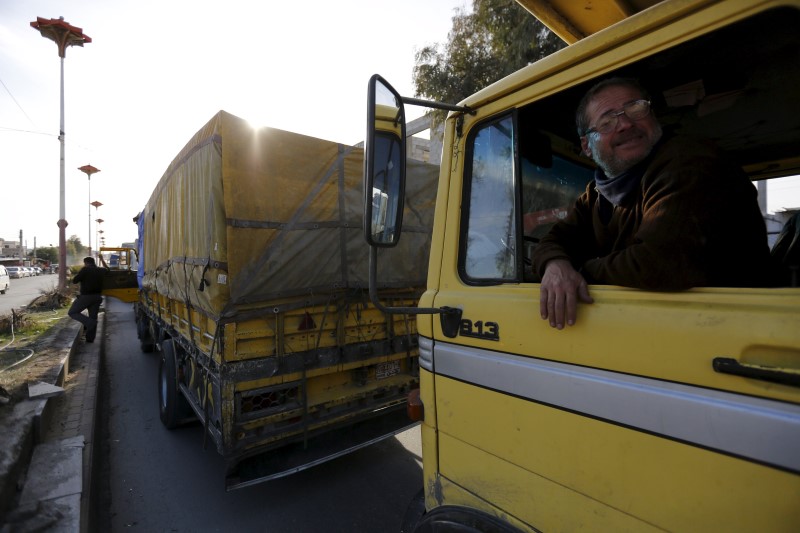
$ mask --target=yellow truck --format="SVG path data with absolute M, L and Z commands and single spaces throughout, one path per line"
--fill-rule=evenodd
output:
M 574 124 L 575 108 L 586 90 L 601 79 L 613 76 L 636 77 L 653 95 L 653 109 L 666 129 L 717 141 L 754 181 L 800 174 L 800 2 L 793 0 L 683 0 L 608 2 L 597 0 L 518 0 L 570 44 L 454 105 L 446 118 L 427 285 L 416 313 L 420 347 L 420 389 L 409 398 L 410 411 L 422 421 L 423 489 L 408 511 L 403 531 L 797 531 L 800 523 L 800 287 L 750 288 L 700 287 L 678 292 L 654 292 L 608 285 L 590 285 L 593 304 L 580 306 L 578 323 L 563 330 L 552 328 L 539 314 L 540 285 L 530 268 L 531 253 L 556 219 L 562 217 L 593 177 L 594 163 L 583 155 Z M 365 229 L 365 238 L 378 251 L 406 238 L 394 216 L 407 183 L 387 153 L 404 153 L 404 138 L 382 126 L 389 105 L 402 132 L 406 105 L 421 103 L 401 95 L 377 74 L 369 82 L 365 188 L 384 200 L 365 203 L 365 219 L 382 223 Z
M 139 297 L 137 276 L 138 266 L 138 258 L 136 249 L 126 246 L 121 247 L 101 247 L 99 251 L 99 265 L 107 270 L 103 283 L 103 295 L 112 297 L 127 303 L 136 303 Z
M 362 242 L 363 149 L 270 128 L 253 129 L 247 122 L 222 110 L 197 132 L 169 166 L 136 220 L 139 229 L 137 327 L 142 351 L 160 353 L 158 390 L 161 422 L 170 429 L 190 420 L 200 420 L 207 438 L 228 461 L 226 484 L 228 490 L 288 475 L 391 436 L 418 424 L 406 415 L 406 397 L 418 384 L 418 347 L 415 321 L 410 316 L 384 313 L 369 302 L 368 247 Z M 436 165 L 408 162 L 410 182 L 404 220 L 412 226 L 399 248 L 385 251 L 376 298 L 384 305 L 415 307 L 424 288 L 435 199 Z

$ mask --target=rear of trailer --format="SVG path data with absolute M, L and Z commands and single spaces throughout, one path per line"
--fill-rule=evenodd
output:
M 196 134 L 168 167 L 137 220 L 139 231 L 139 300 L 134 308 L 142 351 L 160 353 L 159 398 L 161 420 L 169 429 L 198 418 L 208 437 L 229 463 L 228 489 L 284 476 L 404 431 L 413 425 L 406 413 L 406 397 L 419 380 L 416 322 L 407 315 L 388 315 L 368 302 L 369 251 L 362 241 L 362 149 L 271 128 L 254 129 L 243 120 L 221 110 Z M 416 306 L 425 285 L 438 167 L 410 161 L 405 215 L 406 232 L 400 246 L 381 253 L 379 296 L 384 305 Z

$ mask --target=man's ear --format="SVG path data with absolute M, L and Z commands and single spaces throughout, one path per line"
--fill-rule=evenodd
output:
M 584 155 L 589 156 L 587 157 L 592 158 L 592 153 L 590 147 L 589 148 L 588 136 L 585 135 L 580 137 L 582 151 Z

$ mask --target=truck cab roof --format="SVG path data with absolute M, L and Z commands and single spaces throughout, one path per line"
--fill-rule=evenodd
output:
M 661 2 L 661 0 L 610 0 L 606 1 L 588 0 L 517 0 L 518 3 L 532 14 L 569 45 L 612 25 L 632 15 Z

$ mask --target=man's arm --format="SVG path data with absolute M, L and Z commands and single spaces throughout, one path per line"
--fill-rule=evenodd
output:
M 533 254 L 533 269 L 541 276 L 540 299 L 540 313 L 543 319 L 549 320 L 551 326 L 562 330 L 565 325 L 574 325 L 577 317 L 577 302 L 593 303 L 585 278 L 575 270 L 571 263 L 581 264 L 587 257 L 592 257 L 596 252 L 591 221 L 594 190 L 593 180 L 575 203 L 565 219 L 556 223 L 536 247 Z
M 565 259 L 577 265 L 582 264 L 586 259 L 597 256 L 596 246 L 594 241 L 592 225 L 592 205 L 596 194 L 593 180 L 588 185 L 586 190 L 574 203 L 563 220 L 557 221 L 535 247 L 532 256 L 532 264 L 533 270 L 542 280 L 547 263 L 555 259 Z

